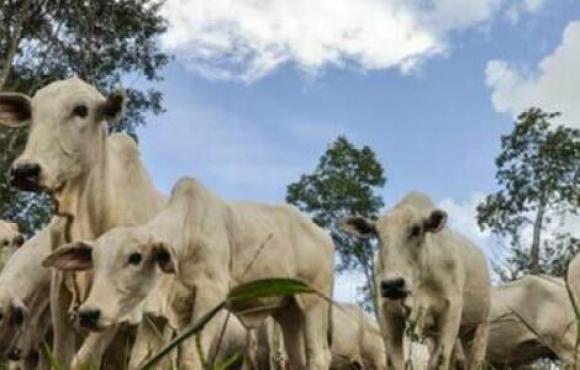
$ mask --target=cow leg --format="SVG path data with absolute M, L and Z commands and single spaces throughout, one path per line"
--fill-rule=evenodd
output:
M 295 302 L 294 302 L 276 314 L 275 319 L 280 324 L 283 336 L 284 343 L 289 361 L 289 367 L 293 370 L 306 370 L 306 360 L 304 350 L 304 319 L 303 312 L 297 306 Z
M 79 369 L 79 370 L 91 368 L 99 368 L 101 361 L 103 355 L 114 338 L 118 328 L 115 326 L 98 333 L 90 333 L 85 340 L 81 348 L 75 356 L 72 362 L 71 369 Z
M 448 370 L 450 364 L 451 356 L 453 352 L 458 335 L 461 319 L 461 313 L 462 303 L 458 300 L 450 300 L 447 306 L 447 311 L 443 314 L 438 328 L 438 332 L 435 347 L 430 357 L 428 369 L 431 370 Z
M 195 279 L 198 283 L 195 292 L 195 301 L 191 318 L 191 322 L 196 322 L 206 314 L 220 304 L 220 301 L 226 296 L 227 288 L 219 286 L 214 278 L 208 276 L 203 278 Z M 179 348 L 178 368 L 181 370 L 201 370 L 203 367 L 201 361 L 201 355 L 197 349 L 196 338 L 194 336 L 182 343 Z M 201 349 L 206 359 L 210 352 L 211 344 L 214 337 L 219 334 L 221 327 L 218 320 L 210 320 L 203 329 L 200 334 Z
M 138 324 L 136 338 L 131 353 L 129 364 L 129 369 L 138 369 L 144 362 L 161 348 L 166 340 L 168 340 L 165 326 L 166 320 L 155 318 L 148 316 L 144 316 L 142 321 Z M 160 368 L 165 368 L 164 366 L 160 366 Z
M 57 362 L 64 368 L 68 368 L 76 351 L 75 330 L 71 323 L 68 311 L 72 298 L 64 283 L 64 274 L 58 271 L 53 271 L 52 275 L 50 291 L 50 307 L 53 330 L 53 354 Z
M 403 318 L 391 314 L 386 311 L 383 316 L 382 325 L 383 338 L 384 342 L 387 368 L 389 370 L 405 370 L 405 365 L 403 342 L 405 327 L 405 322 Z
M 467 370 L 478 369 L 482 369 L 484 364 L 487 345 L 488 330 L 489 328 L 487 321 L 477 325 L 477 326 L 472 338 L 464 343 L 467 348 L 467 352 L 465 355 L 467 356 L 465 365 Z M 456 341 L 459 343 L 459 339 Z
M 331 354 L 327 339 L 328 331 L 328 302 L 317 296 L 311 296 L 309 297 L 303 297 L 305 304 L 305 324 L 304 329 L 306 358 L 308 370 L 329 370 L 331 359 Z

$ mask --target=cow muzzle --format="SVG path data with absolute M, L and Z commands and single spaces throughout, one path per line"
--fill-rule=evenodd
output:
M 99 323 L 101 316 L 101 311 L 97 309 L 86 309 L 78 311 L 78 321 L 80 326 L 84 328 L 89 330 L 96 331 L 100 329 Z
M 11 186 L 18 188 L 18 189 L 26 191 L 39 192 L 41 189 L 40 183 L 41 179 L 42 170 L 40 165 L 36 163 L 21 163 L 13 166 L 10 171 L 9 175 L 10 181 Z
M 380 287 L 381 289 L 381 297 L 396 300 L 403 299 L 409 296 L 410 292 L 407 290 L 405 280 L 401 278 L 389 280 L 383 280 Z
M 16 347 L 12 347 L 7 351 L 6 356 L 10 361 L 18 361 L 22 359 L 22 351 L 20 348 Z

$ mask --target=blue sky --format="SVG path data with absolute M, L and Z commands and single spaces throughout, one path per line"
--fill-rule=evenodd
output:
M 165 11 L 171 26 L 161 45 L 176 56 L 164 72 L 165 81 L 158 86 L 164 93 L 167 113 L 149 118 L 148 125 L 139 131 L 143 156 L 158 186 L 167 192 L 181 175 L 194 175 L 225 198 L 273 202 L 283 202 L 287 184 L 313 169 L 328 143 L 341 134 L 360 145 L 371 145 L 385 168 L 388 179 L 383 195 L 388 206 L 412 189 L 423 190 L 448 209 L 455 226 L 484 246 L 492 258 L 500 253 L 487 236 L 476 229 L 473 210 L 482 195 L 495 189 L 493 161 L 498 152 L 500 135 L 510 129 L 514 114 L 533 104 L 564 112 L 564 123 L 580 128 L 580 1 L 566 0 L 473 0 L 468 6 L 456 0 L 401 2 L 397 0 L 338 1 L 337 15 L 327 19 L 326 0 L 296 1 L 296 10 L 277 0 L 261 2 L 240 1 L 234 6 L 227 1 L 170 0 Z M 344 299 L 353 299 L 356 279 L 349 275 L 347 286 L 337 295 Z M 362 19 L 340 18 L 340 14 L 352 14 Z

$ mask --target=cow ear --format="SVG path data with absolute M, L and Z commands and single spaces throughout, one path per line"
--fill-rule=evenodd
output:
M 446 225 L 448 216 L 446 212 L 439 209 L 437 209 L 432 211 L 430 215 L 424 220 L 425 231 L 435 233 L 440 232 Z
M 119 121 L 124 117 L 127 100 L 127 96 L 124 90 L 114 90 L 107 98 L 98 108 L 99 121 L 104 120 L 108 121 L 111 124 L 115 123 Z
M 26 95 L 18 93 L 2 92 L 0 95 L 0 123 L 6 126 L 14 128 L 25 126 L 30 123 L 32 112 L 30 98 Z
M 163 272 L 168 273 L 177 273 L 178 269 L 177 259 L 172 249 L 166 244 L 162 242 L 156 242 L 153 248 L 153 258 Z
M 356 216 L 351 216 L 343 218 L 340 222 L 340 226 L 343 231 L 352 235 L 364 238 L 368 238 L 376 235 L 376 227 L 374 222 L 364 217 Z
M 51 267 L 65 271 L 81 271 L 89 269 L 93 267 L 92 252 L 93 247 L 89 244 L 81 241 L 70 243 L 58 248 L 44 260 L 42 265 L 45 267 Z

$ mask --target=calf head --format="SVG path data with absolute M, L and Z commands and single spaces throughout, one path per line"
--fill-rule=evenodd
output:
M 54 82 L 41 89 L 31 98 L 23 94 L 4 92 L 0 93 L 0 122 L 10 127 L 30 126 L 29 137 L 24 151 L 14 162 L 10 171 L 11 181 L 13 185 L 23 190 L 32 191 L 44 190 L 51 193 L 57 193 L 68 184 L 89 171 L 96 161 L 102 158 L 107 132 L 106 121 L 112 122 L 118 120 L 123 114 L 125 102 L 125 94 L 116 91 L 106 98 L 90 85 L 76 78 Z
M 17 360 L 18 353 L 12 352 L 14 340 L 19 334 L 23 330 L 28 313 L 26 306 L 14 296 L 8 292 L 2 292 L 0 299 L 0 352 L 6 357 L 12 360 Z
M 4 221 L 0 220 L 0 248 L 6 248 L 15 249 L 19 247 L 24 243 L 25 239 L 23 235 L 21 234 L 19 229 L 18 224 L 12 222 Z
M 387 299 L 395 301 L 403 301 L 413 293 L 418 276 L 422 273 L 421 268 L 423 259 L 427 258 L 425 251 L 426 247 L 430 242 L 430 235 L 439 232 L 445 227 L 447 216 L 444 211 L 436 209 L 426 213 L 410 206 L 401 206 L 393 209 L 384 215 L 377 222 L 361 217 L 349 217 L 343 220 L 342 225 L 345 231 L 364 238 L 377 237 L 380 243 L 379 254 L 379 263 L 382 276 L 378 276 L 379 282 L 378 288 L 381 297 Z
M 177 264 L 172 250 L 165 244 L 157 241 L 145 230 L 135 227 L 119 227 L 106 233 L 94 243 L 84 242 L 74 242 L 59 248 L 52 254 L 46 258 L 43 264 L 65 271 L 79 271 L 93 269 L 94 276 L 92 288 L 86 301 L 78 308 L 78 323 L 87 329 L 98 331 L 123 320 L 144 300 L 154 287 L 161 273 L 175 273 Z

